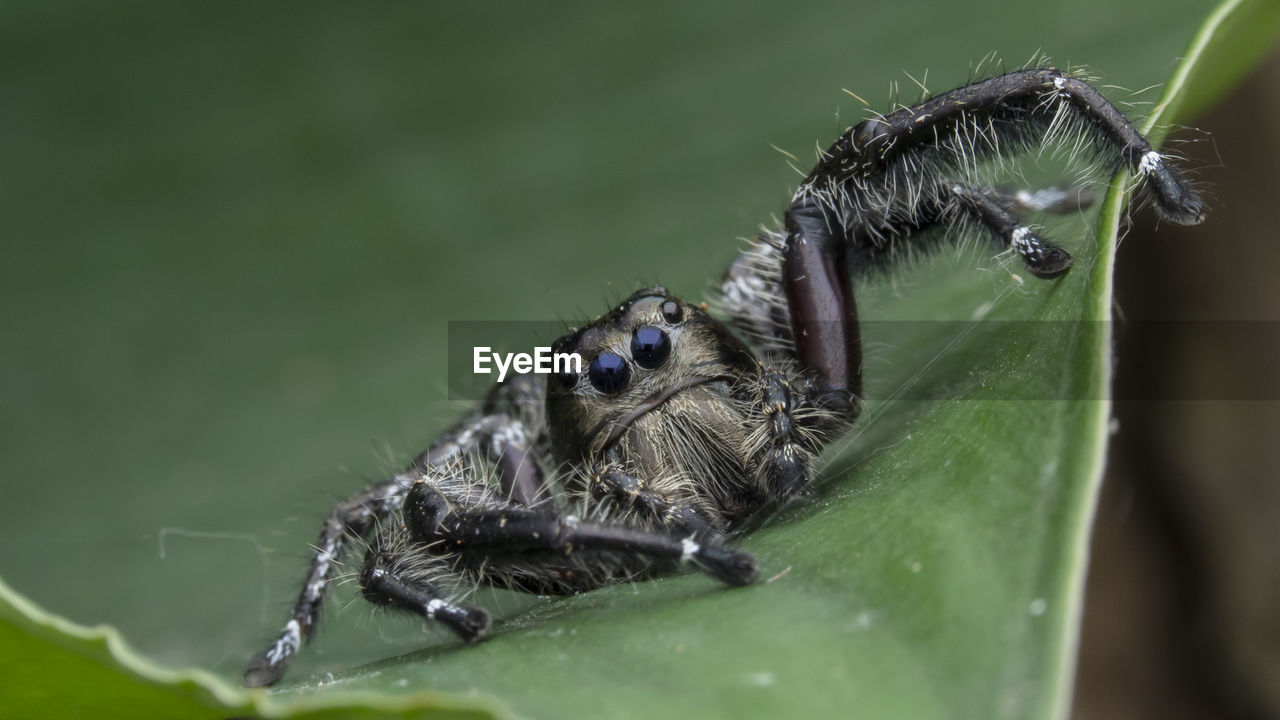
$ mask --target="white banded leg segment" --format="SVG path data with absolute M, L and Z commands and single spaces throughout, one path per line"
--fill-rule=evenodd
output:
M 1156 209 L 1166 220 L 1185 225 L 1193 225 L 1202 222 L 1206 217 L 1203 202 L 1197 193 L 1181 178 L 1170 170 L 1163 156 L 1154 150 L 1148 150 L 1140 155 L 1137 161 L 1135 171 L 1144 182 L 1154 197 Z
M 680 555 L 679 560 L 682 565 L 692 564 L 727 584 L 737 586 L 750 584 L 758 577 L 759 567 L 757 560 L 751 554 L 728 549 L 711 540 L 698 542 L 693 535 L 680 540 Z
M 309 639 L 319 619 L 326 588 L 332 578 L 347 537 L 363 537 L 376 519 L 383 517 L 401 504 L 408 480 L 403 476 L 397 476 L 390 481 L 374 485 L 339 503 L 331 510 L 313 550 L 306 578 L 292 611 L 292 616 L 279 637 L 262 652 L 252 658 L 245 671 L 245 684 L 250 687 L 261 687 L 275 683 L 282 677 L 290 661 L 305 640 Z
M 701 546 L 690 536 L 681 540 L 682 551 L 680 559 L 680 564 L 686 564 L 690 563 L 701 549 Z
M 951 185 L 949 190 L 959 203 L 960 208 L 972 220 L 983 226 L 1003 243 L 1021 257 L 1027 268 L 1037 277 L 1048 278 L 1059 276 L 1071 267 L 1073 260 L 1065 250 L 1040 236 L 1000 205 L 987 190 L 956 185 Z
M 1034 274 L 1040 277 L 1056 277 L 1069 269 L 1073 261 L 1070 255 L 1062 248 L 1040 237 L 1028 226 L 1018 225 L 1008 234 L 1008 242 L 1011 249 L 1020 256 L 1028 269 Z
M 271 647 L 266 651 L 266 659 L 270 665 L 279 665 L 297 652 L 301 644 L 301 630 L 297 619 L 291 619 L 286 625 L 281 635 Z
M 449 607 L 445 601 L 437 598 L 432 598 L 427 604 L 424 609 L 427 617 L 434 619 L 436 615 L 437 611 Z
M 682 533 L 678 536 L 659 530 L 650 530 L 605 522 L 590 522 L 540 509 L 514 508 L 457 510 L 448 514 L 444 520 L 434 524 L 418 523 L 412 512 L 407 513 L 406 522 L 418 542 L 443 542 L 457 557 L 457 562 L 465 566 L 497 572 L 509 569 L 518 571 L 539 556 L 553 559 L 554 563 L 585 570 L 617 567 L 619 571 L 656 564 L 673 566 L 684 561 L 730 585 L 744 585 L 754 581 L 759 571 L 753 556 L 725 549 L 714 538 Z M 411 492 L 407 507 L 425 506 L 431 503 L 429 496 L 434 490 L 418 485 Z
M 482 640 L 487 634 L 491 625 L 491 618 L 485 610 L 478 608 L 466 608 L 455 605 L 445 599 L 428 583 L 399 575 L 388 568 L 389 563 L 382 553 L 371 553 L 361 576 L 361 584 L 365 598 L 377 604 L 393 606 L 442 623 L 469 644 Z
M 487 611 L 477 608 L 464 608 L 438 598 L 433 598 L 425 605 L 424 614 L 429 618 L 444 623 L 460 637 L 469 644 L 482 640 L 488 633 L 491 623 L 491 619 Z
M 245 674 L 245 684 L 249 687 L 263 687 L 274 683 L 282 676 L 290 661 L 300 648 L 302 641 L 302 629 L 298 619 L 290 619 L 278 638 L 265 650 L 250 661 Z
M 1143 154 L 1140 158 L 1138 166 L 1138 174 L 1145 176 L 1151 174 L 1159 170 L 1163 163 L 1162 156 L 1157 152 L 1152 150 Z
M 1010 235 L 1010 246 L 1019 255 L 1030 262 L 1040 262 L 1044 257 L 1045 241 L 1036 236 L 1028 226 L 1017 226 Z

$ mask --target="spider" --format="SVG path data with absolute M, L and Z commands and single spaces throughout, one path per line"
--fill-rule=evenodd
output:
M 354 542 L 368 545 L 358 580 L 365 599 L 438 621 L 467 643 L 480 642 L 492 629 L 489 612 L 462 604 L 468 590 L 483 585 L 545 595 L 571 594 L 690 567 L 732 587 L 753 583 L 760 569 L 753 555 L 728 547 L 727 538 L 749 519 L 804 495 L 818 454 L 858 416 L 862 361 L 851 278 L 885 263 L 929 227 L 971 226 L 1020 258 L 1032 275 L 1051 279 L 1070 269 L 1072 257 L 1017 218 L 1019 196 L 975 181 L 980 162 L 1007 159 L 1065 137 L 1083 141 L 1113 169 L 1128 169 L 1162 218 L 1184 225 L 1202 222 L 1205 208 L 1197 193 L 1097 90 L 1079 77 L 1046 66 L 997 75 L 863 121 L 842 133 L 796 190 L 779 229 L 761 232 L 734 260 L 723 277 L 718 300 L 725 321 L 657 286 L 641 289 L 606 314 L 555 341 L 555 352 L 577 352 L 587 366 L 579 372 L 517 376 L 494 386 L 485 399 L 392 478 L 366 488 L 332 507 L 313 548 L 304 584 L 282 633 L 247 665 L 245 684 L 259 687 L 277 682 L 318 622 L 322 601 L 343 550 Z

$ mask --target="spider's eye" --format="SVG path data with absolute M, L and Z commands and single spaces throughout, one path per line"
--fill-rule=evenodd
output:
M 619 355 L 609 352 L 602 352 L 591 361 L 588 372 L 591 384 L 602 393 L 611 394 L 617 393 L 626 388 L 630 378 L 630 369 L 625 360 Z
M 675 301 L 668 300 L 661 305 L 661 312 L 665 321 L 671 324 L 677 324 L 682 320 L 683 312 L 681 306 Z
M 658 327 L 650 326 L 639 327 L 635 332 L 631 345 L 632 356 L 636 363 L 644 368 L 654 369 L 663 365 L 669 357 L 671 350 L 671 344 L 668 335 Z

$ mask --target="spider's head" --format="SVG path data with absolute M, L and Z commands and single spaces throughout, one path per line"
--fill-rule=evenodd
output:
M 548 380 L 547 413 L 557 456 L 561 461 L 575 461 L 587 455 L 605 452 L 637 419 L 696 389 L 716 386 L 726 398 L 730 388 L 741 380 L 758 375 L 759 364 L 750 349 L 702 307 L 689 304 L 669 295 L 664 287 L 656 286 L 639 290 L 617 306 L 584 327 L 556 340 L 552 348 L 554 353 L 577 353 L 582 359 L 581 371 L 552 375 Z

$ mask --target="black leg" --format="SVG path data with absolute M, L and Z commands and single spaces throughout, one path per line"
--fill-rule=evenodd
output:
M 787 236 L 782 265 L 782 282 L 788 305 L 796 356 L 804 366 L 814 374 L 816 383 L 808 392 L 808 399 L 816 406 L 831 409 L 853 419 L 857 409 L 856 397 L 861 393 L 861 348 L 856 308 L 851 289 L 850 269 L 847 265 L 843 229 L 833 224 L 824 208 L 815 204 L 791 207 L 785 218 Z
M 332 509 L 313 549 L 311 561 L 303 587 L 293 608 L 290 619 L 277 639 L 249 662 L 244 677 L 246 686 L 260 687 L 272 684 L 280 679 L 303 642 L 310 639 L 318 622 L 325 590 L 333 575 L 348 535 L 358 537 L 367 535 L 375 522 L 388 516 L 402 504 L 406 489 L 412 480 L 403 475 L 391 481 L 373 486 L 341 502 Z
M 1017 251 L 1032 272 L 1045 277 L 1060 274 L 1070 266 L 1070 256 L 1020 224 L 994 196 L 965 189 L 982 160 L 1012 156 L 1043 144 L 1056 133 L 1071 133 L 1092 140 L 1096 150 L 1137 174 L 1163 217 L 1181 224 L 1196 224 L 1204 218 L 1203 202 L 1189 184 L 1171 170 L 1164 159 L 1096 89 L 1052 67 L 1018 71 L 980 81 L 885 115 L 869 119 L 847 130 L 825 154 L 797 191 L 787 213 L 780 282 L 786 298 L 795 356 L 812 376 L 813 386 L 805 390 L 812 404 L 854 417 L 861 378 L 861 358 L 856 309 L 850 287 L 850 272 L 859 273 L 888 243 L 951 216 L 952 194 L 963 212 Z M 749 323 L 762 325 L 769 318 L 741 313 Z M 745 282 L 726 282 L 728 290 L 746 288 Z
M 451 603 L 429 583 L 410 577 L 396 570 L 396 558 L 380 548 L 373 548 L 367 554 L 360 581 L 364 597 L 375 604 L 388 605 L 412 612 L 440 622 L 448 627 L 468 644 L 480 641 L 487 635 L 491 625 L 491 617 L 485 610 L 478 608 L 464 608 Z
M 455 463 L 466 462 L 468 454 L 474 454 L 492 461 L 497 470 L 500 487 L 506 497 L 519 504 L 528 505 L 535 503 L 545 493 L 542 470 L 532 450 L 532 439 L 524 423 L 506 414 L 472 414 L 447 431 L 445 435 L 413 461 L 418 467 L 444 469 Z
M 974 188 L 967 188 L 956 185 L 948 189 L 959 204 L 961 210 L 986 229 L 1006 247 L 1011 249 L 1020 256 L 1029 270 L 1038 277 L 1051 278 L 1063 274 L 1071 267 L 1073 260 L 1068 251 L 1037 235 L 1016 217 L 1004 209 L 996 197 L 989 192 Z
M 920 170 L 935 162 L 969 170 L 982 158 L 1011 155 L 1044 143 L 1045 137 L 1071 126 L 1111 148 L 1123 165 L 1143 179 L 1162 217 L 1180 224 L 1196 224 L 1204 219 L 1204 205 L 1196 192 L 1177 175 L 1119 111 L 1090 84 L 1049 67 L 1010 72 L 944 93 L 914 106 L 864 121 L 846 132 L 830 148 L 797 192 L 797 202 L 831 193 L 831 186 L 888 173 Z M 887 183 L 896 192 L 914 185 L 905 176 L 900 183 Z
M 758 574 L 758 564 L 752 555 L 723 548 L 715 539 L 690 537 L 678 538 L 654 532 L 579 520 L 575 516 L 528 508 L 455 508 L 428 483 L 417 483 L 409 490 L 404 507 L 405 521 L 413 540 L 450 556 L 465 569 L 493 573 L 507 566 L 521 568 L 544 563 L 551 565 L 582 563 L 584 567 L 604 563 L 631 566 L 690 564 L 729 585 L 744 585 L 753 582 Z

